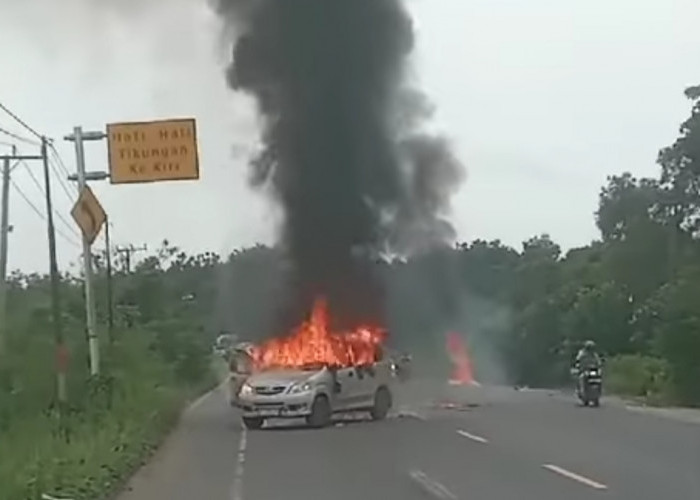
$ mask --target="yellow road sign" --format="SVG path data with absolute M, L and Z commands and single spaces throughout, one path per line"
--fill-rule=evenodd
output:
M 199 166 L 196 131 L 196 123 L 194 119 L 175 119 L 157 121 L 108 124 L 107 129 L 109 157 L 110 179 L 112 184 L 154 182 L 176 180 L 194 180 L 199 178 Z
M 107 218 L 105 211 L 89 186 L 85 186 L 80 195 L 71 212 L 72 217 L 76 221 L 88 243 L 92 244 L 99 233 Z

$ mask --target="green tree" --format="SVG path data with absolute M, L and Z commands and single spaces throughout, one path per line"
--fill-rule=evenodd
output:
M 655 352 L 664 359 L 668 360 L 671 378 L 676 398 L 681 402 L 687 404 L 700 405 L 700 347 L 700 289 L 700 267 L 686 268 L 681 277 L 659 289 L 647 306 L 651 321 Z
M 662 213 L 674 228 L 687 230 L 693 233 L 700 229 L 700 86 L 694 86 L 685 89 L 685 95 L 692 102 L 691 115 L 680 127 L 680 137 L 671 145 L 661 150 L 657 160 L 661 167 L 661 185 L 666 194 L 662 208 Z

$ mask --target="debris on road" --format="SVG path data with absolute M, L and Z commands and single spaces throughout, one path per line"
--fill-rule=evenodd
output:
M 400 409 L 393 414 L 393 418 L 404 419 L 409 418 L 421 420 L 426 420 L 425 416 L 413 410 L 405 409 Z
M 448 410 L 461 411 L 469 411 L 476 408 L 480 407 L 481 405 L 477 403 L 460 402 L 448 401 L 442 401 L 440 402 L 436 402 L 433 406 L 434 409 Z

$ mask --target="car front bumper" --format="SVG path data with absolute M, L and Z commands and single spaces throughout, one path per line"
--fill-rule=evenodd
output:
M 236 406 L 240 408 L 244 417 L 281 418 L 288 418 L 303 417 L 311 414 L 311 409 L 313 401 L 313 394 L 309 393 L 301 394 L 265 397 L 261 396 L 239 396 Z

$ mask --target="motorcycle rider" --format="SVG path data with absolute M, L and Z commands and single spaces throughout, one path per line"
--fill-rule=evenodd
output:
M 596 349 L 596 343 L 592 340 L 587 340 L 582 348 L 578 352 L 575 359 L 574 367 L 578 375 L 578 390 L 581 395 L 583 388 L 583 377 L 587 369 L 601 369 L 602 361 Z

